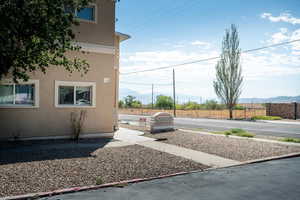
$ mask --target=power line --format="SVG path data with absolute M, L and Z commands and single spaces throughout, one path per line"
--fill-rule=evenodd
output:
M 120 73 L 120 75 L 127 75 L 139 73 L 145 72 L 154 71 L 171 68 L 175 68 L 176 67 L 188 65 L 196 63 L 208 61 L 218 59 L 221 57 L 219 56 L 215 57 L 213 57 L 202 59 L 192 61 L 178 64 L 161 67 L 144 70 L 137 71 L 125 73 Z M 297 40 L 293 40 L 285 42 L 275 44 L 261 47 L 247 50 L 241 52 L 241 53 L 245 53 L 257 51 L 269 48 L 274 47 L 280 46 L 292 43 L 300 41 L 300 39 L 295 39 Z

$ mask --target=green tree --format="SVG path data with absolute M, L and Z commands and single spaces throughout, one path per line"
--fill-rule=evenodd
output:
M 230 31 L 227 29 L 224 36 L 222 44 L 222 50 L 221 57 L 216 66 L 216 79 L 213 83 L 215 91 L 217 95 L 224 103 L 229 111 L 229 116 L 231 120 L 233 117 L 233 109 L 237 102 L 242 90 L 241 91 L 242 81 L 243 83 L 242 71 L 240 61 L 240 57 L 241 51 L 239 47 L 239 40 L 238 33 L 237 29 L 235 25 L 231 25 Z
M 163 109 L 172 109 L 173 107 L 173 99 L 171 97 L 162 95 L 160 95 L 156 97 L 156 105 L 154 105 L 158 108 Z
M 120 100 L 119 99 L 118 106 L 120 108 L 124 108 L 124 103 L 125 105 L 124 101 Z
M 129 95 L 124 98 L 125 103 L 125 107 L 127 108 L 131 108 L 134 101 L 135 101 L 136 97 L 132 96 L 133 95 Z
M 72 27 L 80 24 L 74 15 L 74 10 L 80 10 L 92 0 L 2 0 L 0 6 L 0 18 L 1 22 L 0 31 L 0 79 L 11 73 L 15 82 L 18 79 L 29 80 L 29 73 L 34 71 L 39 70 L 45 73 L 50 66 L 63 66 L 68 72 L 78 71 L 83 74 L 88 71 L 89 65 L 86 61 L 76 57 L 70 58 L 64 54 L 69 51 L 80 51 L 80 47 L 74 44 L 75 35 L 73 31 Z
M 220 103 L 219 105 L 217 101 L 213 100 L 207 100 L 204 105 L 205 107 L 205 109 L 212 110 L 216 110 L 221 108 L 221 107 Z
M 183 105 L 183 106 L 185 110 L 196 110 L 201 109 L 201 105 L 196 102 L 190 101 L 188 102 Z
M 142 103 L 140 101 L 136 100 L 134 100 L 132 104 L 132 108 L 141 108 L 142 107 Z

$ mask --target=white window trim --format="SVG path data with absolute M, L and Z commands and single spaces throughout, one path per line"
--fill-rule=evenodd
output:
M 57 81 L 56 79 L 55 84 L 55 107 L 60 108 L 95 108 L 96 106 L 96 82 L 83 82 L 65 81 Z M 92 105 L 71 105 L 60 105 L 59 102 L 59 86 L 72 86 L 77 87 L 75 86 L 84 87 L 92 87 Z
M 13 104 L 0 104 L 0 108 L 39 108 L 39 80 L 34 80 L 30 79 L 27 81 L 18 80 L 18 83 L 16 84 L 22 85 L 23 84 L 34 84 L 34 105 L 27 105 L 17 104 L 19 105 Z M 6 79 L 2 81 L 1 80 L 0 84 L 7 85 L 15 85 L 16 83 L 15 84 L 12 80 L 8 79 Z M 15 89 L 15 86 L 14 87 Z M 15 99 L 14 100 L 15 102 Z
M 75 16 L 80 22 L 84 22 L 97 24 L 98 12 L 97 4 L 95 3 L 91 3 L 87 6 L 93 6 L 94 8 L 94 20 L 88 20 L 82 19 L 78 17 L 77 16 L 77 12 L 78 12 L 76 8 L 75 11 Z

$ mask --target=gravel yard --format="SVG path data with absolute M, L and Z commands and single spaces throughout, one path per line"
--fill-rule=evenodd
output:
M 28 193 L 47 191 L 77 186 L 94 185 L 98 176 L 105 183 L 136 178 L 141 178 L 150 177 L 184 171 L 204 169 L 208 167 L 186 159 L 136 145 L 123 147 L 105 148 L 97 149 L 94 147 L 61 149 L 62 148 L 48 150 L 43 149 L 35 153 L 29 150 L 20 152 L 12 151 L 5 152 L 2 148 L 0 152 L 1 159 L 0 170 L 0 197 L 11 195 L 18 195 Z M 97 157 L 90 157 L 89 154 L 96 151 Z
M 136 126 L 125 124 L 121 124 L 121 127 L 134 129 L 145 132 L 144 136 L 159 139 L 167 139 L 160 142 L 162 142 L 175 145 L 211 154 L 214 154 L 226 158 L 239 161 L 246 161 L 264 158 L 274 156 L 278 156 L 287 154 L 292 153 L 300 152 L 300 147 L 289 145 L 283 145 L 274 143 L 260 142 L 245 138 L 239 139 L 213 135 L 205 135 L 194 133 L 180 131 L 176 130 L 177 131 L 170 132 L 151 134 L 143 127 Z
M 208 153 L 217 155 L 226 158 L 239 161 L 245 161 L 257 159 L 274 156 L 278 156 L 290 153 L 300 152 L 300 147 L 284 145 L 272 143 L 254 141 L 250 139 L 238 139 L 219 136 L 209 135 L 203 135 L 195 133 L 191 133 L 180 131 L 175 131 L 173 132 L 168 132 L 156 134 L 152 134 L 146 133 L 145 136 L 159 139 L 164 138 L 168 139 L 161 141 L 170 144 L 172 144 L 191 149 Z

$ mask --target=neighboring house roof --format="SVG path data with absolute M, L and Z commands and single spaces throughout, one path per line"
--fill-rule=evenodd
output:
M 131 36 L 123 33 L 117 32 L 115 32 L 115 36 L 116 35 L 120 37 L 120 40 L 121 42 L 131 38 Z

